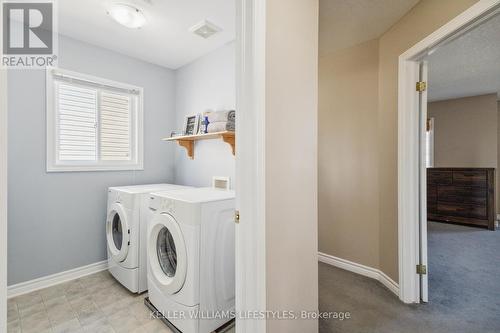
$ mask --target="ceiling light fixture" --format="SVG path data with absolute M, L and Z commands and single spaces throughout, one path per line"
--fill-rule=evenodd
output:
M 146 23 L 146 19 L 142 11 L 137 8 L 130 5 L 120 3 L 116 3 L 111 5 L 107 12 L 109 16 L 110 16 L 117 22 L 126 27 L 131 28 L 140 28 Z

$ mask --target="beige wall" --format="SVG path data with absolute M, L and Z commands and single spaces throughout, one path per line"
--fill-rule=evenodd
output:
M 485 95 L 434 102 L 428 104 L 428 117 L 434 117 L 434 167 L 497 167 L 498 107 L 496 94 Z
M 267 310 L 313 311 L 318 311 L 318 273 L 317 252 L 318 246 L 317 193 L 317 161 L 318 59 L 318 0 L 267 0 L 266 5 L 266 129 L 265 133 L 266 211 L 266 268 Z M 267 332 L 318 332 L 318 320 L 267 320 Z
M 329 61 L 321 60 L 320 73 L 324 68 L 333 75 L 325 78 L 323 72 L 321 82 L 325 89 L 321 88 L 320 121 L 326 121 L 326 125 L 321 124 L 319 138 L 327 138 L 328 142 L 319 144 L 322 156 L 328 150 L 327 143 L 338 156 L 330 158 L 321 156 L 319 161 L 320 211 L 321 249 L 331 251 L 331 255 L 357 259 L 364 263 L 380 269 L 394 280 L 398 282 L 397 161 L 397 145 L 398 57 L 402 53 L 475 3 L 477 0 L 422 0 L 392 27 L 378 39 L 378 84 L 366 88 L 373 78 L 367 69 L 373 67 L 373 58 L 359 55 L 356 48 L 364 48 L 373 51 L 367 43 L 345 51 L 362 60 L 355 66 L 341 59 L 341 53 L 337 54 L 340 63 L 344 61 L 353 68 L 351 74 L 335 77 L 335 64 L 328 65 Z M 329 112 L 338 112 L 339 121 L 356 134 L 347 133 L 330 117 Z M 344 82 L 353 89 L 347 93 L 339 94 L 327 87 L 336 87 L 341 90 Z M 349 204 L 346 206 L 357 208 L 350 214 L 337 203 L 333 203 L 333 198 Z M 355 179 L 360 176 L 363 180 L 371 179 L 367 184 L 347 183 L 344 179 Z M 337 139 L 350 146 L 352 150 L 340 148 L 333 139 Z M 338 103 L 329 97 L 323 102 L 323 97 L 329 94 L 338 94 Z M 365 162 L 370 163 L 371 168 L 354 167 L 354 165 Z M 368 147 L 376 150 L 376 157 L 366 153 Z M 328 162 L 336 159 L 336 164 L 331 165 L 331 173 L 327 172 Z M 373 233 L 378 223 L 378 241 L 373 239 Z M 326 207 L 329 203 L 339 208 L 336 212 Z M 372 114 L 365 106 L 373 100 Z M 373 128 L 369 127 L 361 119 L 373 122 Z M 360 211 L 366 208 L 372 208 L 372 214 Z M 371 94 L 378 89 L 378 98 L 374 99 Z M 354 160 L 350 168 L 344 165 L 352 162 L 348 159 Z M 341 132 L 332 134 L 326 132 L 337 130 Z M 359 193 L 363 189 L 368 189 L 367 193 Z M 330 219 L 328 212 L 334 214 Z M 368 221 L 359 221 L 366 217 Z M 365 223 L 366 229 L 360 228 Z M 344 234 L 347 240 L 342 239 Z
M 359 45 L 320 57 L 319 64 L 319 138 L 318 142 L 319 200 L 319 251 L 325 253 L 373 267 L 379 267 L 379 237 L 377 164 L 378 158 L 377 130 L 378 76 L 378 40 L 372 40 Z

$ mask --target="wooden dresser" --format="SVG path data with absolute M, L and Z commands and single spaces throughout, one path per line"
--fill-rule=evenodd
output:
M 495 168 L 429 168 L 427 171 L 427 202 L 428 220 L 437 221 L 449 222 L 474 226 L 485 227 L 494 230 L 495 214 Z

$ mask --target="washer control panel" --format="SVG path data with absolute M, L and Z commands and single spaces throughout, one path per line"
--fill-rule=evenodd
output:
M 170 199 L 164 198 L 162 198 L 161 203 L 160 210 L 163 212 L 173 213 L 174 211 L 174 201 Z

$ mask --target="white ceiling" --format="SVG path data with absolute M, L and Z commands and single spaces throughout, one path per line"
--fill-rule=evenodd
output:
M 447 44 L 438 48 L 428 57 L 429 65 L 429 101 L 433 101 L 500 92 L 500 16 L 498 15 Z
M 379 37 L 393 25 L 420 0 L 320 0 L 320 12 L 319 16 L 320 20 L 319 26 L 320 54 L 328 53 L 362 43 Z
M 116 2 L 133 4 L 144 12 L 148 23 L 140 29 L 130 29 L 120 25 L 111 19 L 106 13 L 106 8 L 113 0 L 65 0 L 58 1 L 59 21 L 59 30 L 61 34 L 153 63 L 166 67 L 176 69 L 235 39 L 235 0 L 116 0 Z M 206 40 L 190 32 L 189 28 L 206 18 L 224 30 Z

